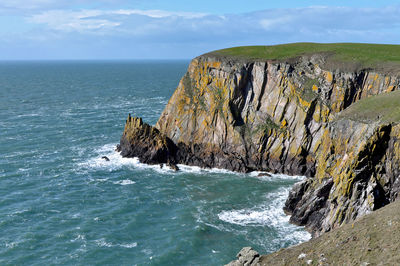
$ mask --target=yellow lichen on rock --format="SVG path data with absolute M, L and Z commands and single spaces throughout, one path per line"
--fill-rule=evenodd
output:
M 331 72 L 327 71 L 325 73 L 325 78 L 328 83 L 332 83 L 333 79 L 333 76 Z

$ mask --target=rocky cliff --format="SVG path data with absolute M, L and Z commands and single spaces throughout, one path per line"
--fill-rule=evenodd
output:
M 251 59 L 238 56 L 228 56 L 224 53 L 215 52 L 192 59 L 188 69 L 155 126 L 163 151 L 157 160 L 142 160 L 151 163 L 156 163 L 169 161 L 205 167 L 218 167 L 244 172 L 258 170 L 308 176 L 308 179 L 294 187 L 286 203 L 285 210 L 290 216 L 293 223 L 304 225 L 316 235 L 345 223 L 395 200 L 400 189 L 399 167 L 400 153 L 400 125 L 400 94 L 396 91 L 400 85 L 399 69 L 392 63 L 389 70 L 379 67 L 366 67 L 353 61 L 340 61 L 333 52 L 313 52 L 285 58 L 259 58 Z M 136 120 L 128 119 L 120 147 L 122 154 L 141 157 L 140 153 L 133 154 L 126 151 L 139 144 L 134 138 L 129 138 L 135 127 Z M 151 144 L 147 151 L 156 145 Z

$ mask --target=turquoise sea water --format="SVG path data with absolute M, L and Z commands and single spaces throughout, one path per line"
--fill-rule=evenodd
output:
M 219 265 L 230 262 L 242 246 L 251 246 L 261 253 L 267 253 L 309 239 L 309 235 L 301 228 L 288 224 L 288 217 L 283 214 L 282 207 L 290 187 L 302 178 L 279 175 L 258 178 L 256 174 L 239 174 L 217 169 L 210 170 L 181 166 L 182 171 L 176 173 L 164 168 L 140 164 L 136 159 L 125 159 L 114 151 L 122 132 L 128 113 L 142 117 L 151 124 L 155 123 L 186 69 L 189 61 L 70 62 L 0 62 L 0 265 L 94 265 Z M 100 158 L 105 155 L 111 159 L 108 163 Z

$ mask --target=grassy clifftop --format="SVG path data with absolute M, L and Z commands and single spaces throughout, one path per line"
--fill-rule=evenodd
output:
M 212 56 L 235 58 L 245 60 L 285 60 L 295 58 L 301 56 L 313 54 L 318 54 L 327 55 L 329 59 L 327 63 L 328 67 L 334 67 L 341 63 L 351 64 L 360 68 L 384 68 L 389 70 L 400 69 L 400 45 L 372 44 L 350 43 L 329 43 L 325 44 L 319 43 L 294 43 L 269 46 L 246 46 L 230 48 L 214 51 L 207 54 Z
M 400 123 L 400 91 L 392 91 L 394 92 L 385 93 L 363 99 L 353 104 L 348 108 L 343 111 L 339 114 L 338 119 L 348 119 L 361 122 L 368 123 L 373 121 L 377 121 L 389 123 Z

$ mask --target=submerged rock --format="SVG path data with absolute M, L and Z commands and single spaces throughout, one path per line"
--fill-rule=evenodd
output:
M 168 168 L 169 166 L 172 170 L 177 171 L 179 171 L 179 166 L 178 168 L 177 164 L 169 162 L 167 164 Z
M 262 172 L 257 175 L 259 177 L 265 176 L 269 177 L 273 176 L 269 173 L 265 172 Z

